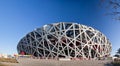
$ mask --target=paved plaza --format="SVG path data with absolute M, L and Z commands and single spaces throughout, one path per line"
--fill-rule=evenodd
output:
M 52 60 L 38 59 L 18 59 L 18 62 L 20 63 L 7 63 L 8 65 L 13 66 L 113 66 L 109 64 L 111 61 L 107 60 L 76 60 L 64 61 Z

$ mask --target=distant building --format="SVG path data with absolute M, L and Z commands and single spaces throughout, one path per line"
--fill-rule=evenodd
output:
M 0 54 L 0 58 L 8 58 L 8 55 L 6 54 Z
M 110 42 L 109 41 L 106 36 L 99 31 L 91 27 L 75 23 L 61 22 L 59 23 L 49 24 L 35 30 L 29 33 L 21 39 L 17 46 L 17 49 L 19 54 L 32 55 L 37 57 L 46 58 L 69 58 L 76 59 L 74 58 L 81 59 L 98 59 L 102 57 L 108 57 L 110 56 L 111 48 L 112 47 Z

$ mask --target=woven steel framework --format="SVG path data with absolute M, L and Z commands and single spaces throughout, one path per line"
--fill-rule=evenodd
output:
M 33 55 L 37 57 L 52 58 L 58 58 L 62 57 L 67 58 L 93 58 L 104 57 L 108 57 L 110 55 L 111 49 L 111 44 L 107 38 L 106 38 L 104 34 L 103 34 L 97 30 L 87 26 L 75 23 L 61 22 L 59 23 L 57 23 L 45 25 L 43 27 L 35 29 L 35 30 L 29 33 L 24 37 L 22 38 L 18 44 L 17 48 L 19 55 L 21 52 L 25 52 L 25 54 L 29 54 Z

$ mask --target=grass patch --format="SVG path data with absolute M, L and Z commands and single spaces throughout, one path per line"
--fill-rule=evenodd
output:
M 18 63 L 18 61 L 14 58 L 0 58 L 0 62 L 7 62 L 14 63 Z

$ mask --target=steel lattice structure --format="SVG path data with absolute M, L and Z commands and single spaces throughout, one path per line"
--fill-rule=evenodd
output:
M 111 49 L 111 44 L 104 34 L 103 34 L 99 31 L 90 27 L 83 25 L 75 23 L 61 22 L 59 23 L 57 23 L 45 25 L 43 27 L 35 29 L 35 30 L 29 33 L 24 37 L 21 39 L 17 46 L 18 53 L 25 52 L 25 54 L 29 54 L 33 55 L 37 57 L 52 58 L 58 58 L 62 57 L 67 58 L 93 58 L 104 57 L 108 57 L 110 55 Z

